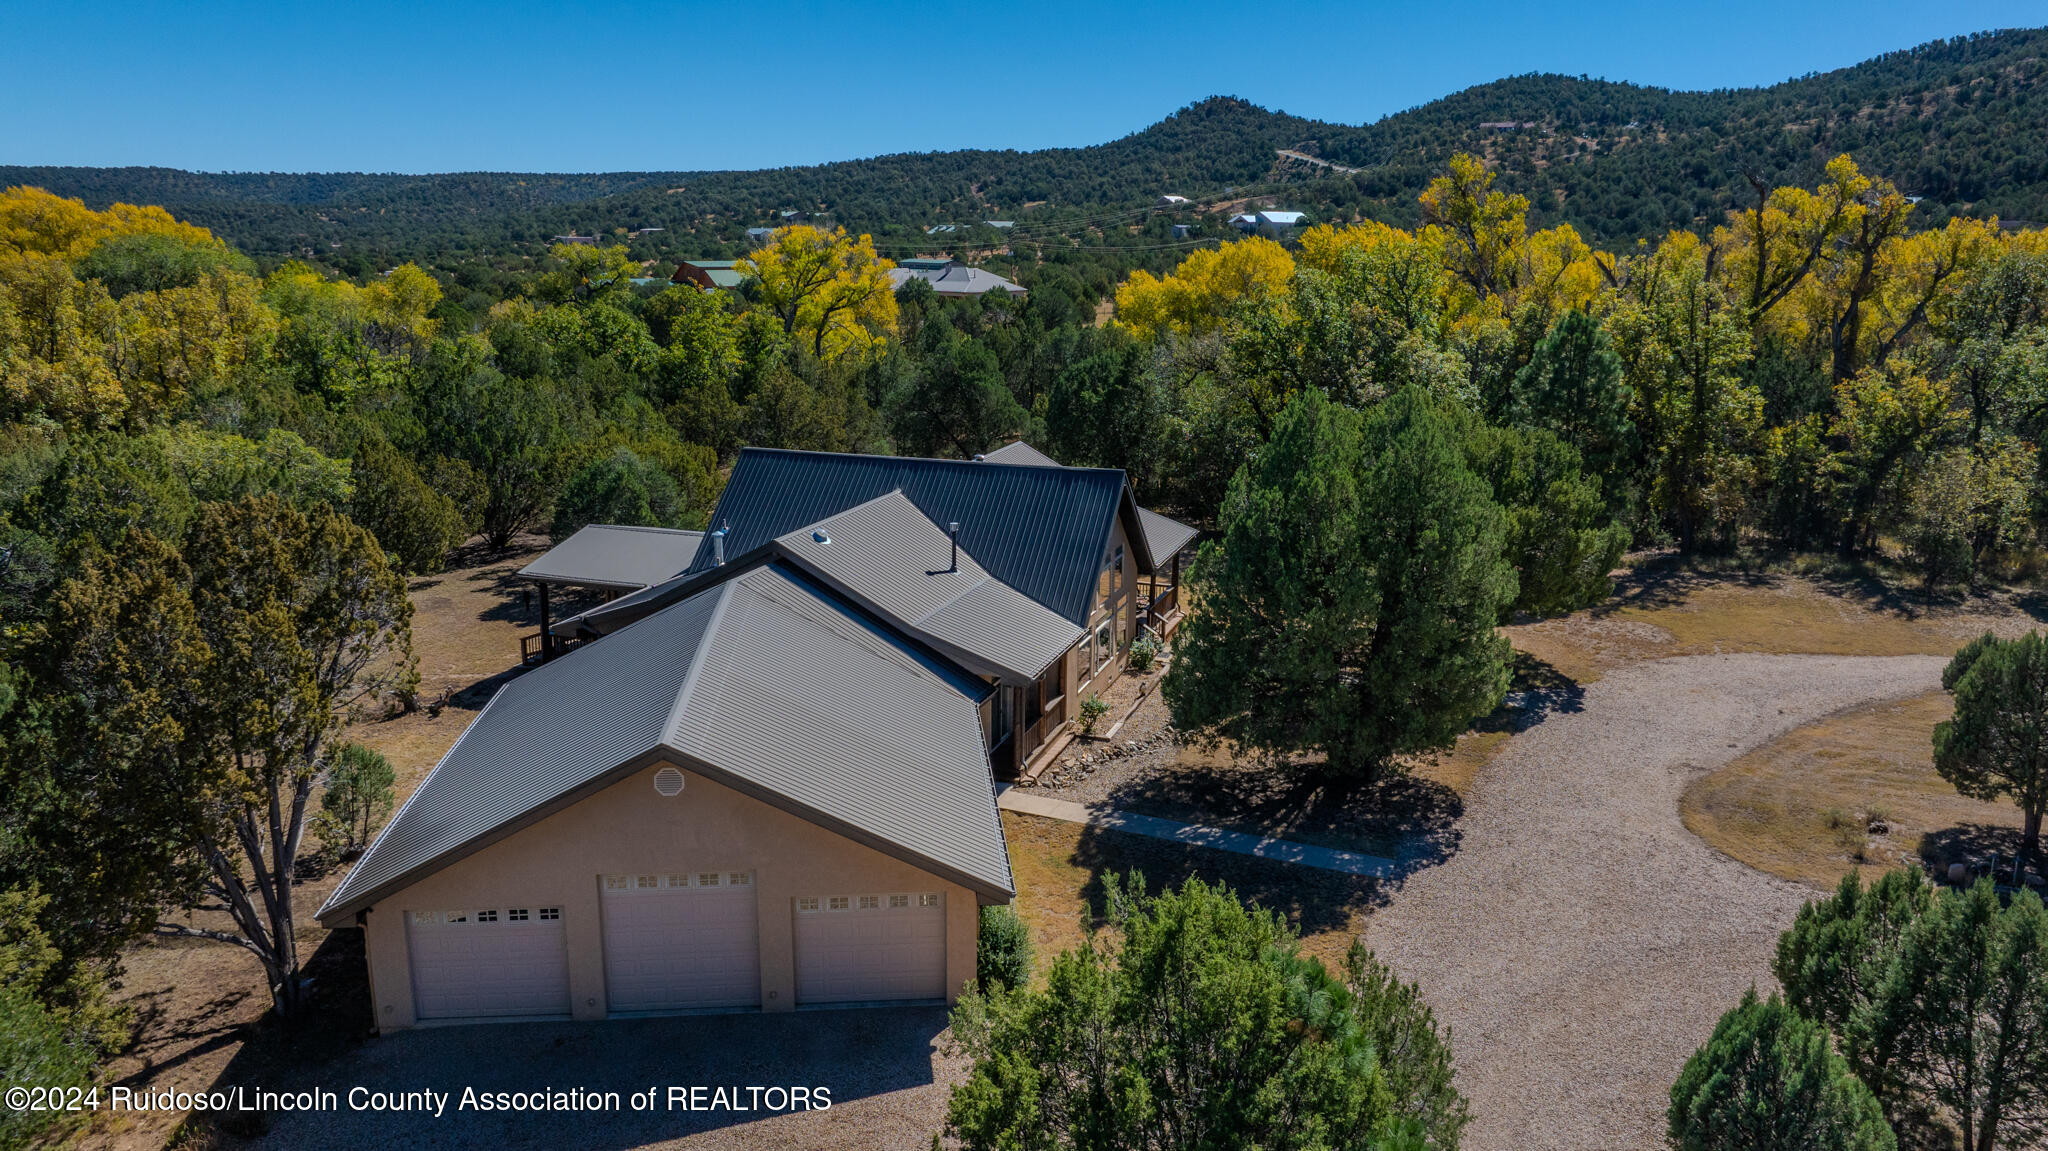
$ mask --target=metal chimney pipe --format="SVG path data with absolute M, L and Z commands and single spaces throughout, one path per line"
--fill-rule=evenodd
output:
M 951 559 L 948 572 L 958 572 L 958 534 L 961 525 L 957 522 L 949 522 L 948 529 L 951 540 Z
M 722 566 L 726 563 L 725 550 L 726 529 L 722 527 L 711 533 L 711 537 L 714 566 Z

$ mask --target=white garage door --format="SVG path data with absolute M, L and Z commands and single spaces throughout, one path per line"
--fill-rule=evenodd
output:
M 416 1016 L 421 1019 L 567 1015 L 570 1011 L 567 953 L 559 907 L 505 907 L 486 909 L 407 912 L 408 938 Z
M 756 1007 L 761 1003 L 758 918 L 752 872 L 726 869 L 643 875 L 605 875 L 603 886 L 603 929 L 609 1009 L 617 1012 Z
M 941 892 L 800 897 L 796 902 L 795 928 L 797 1001 L 801 1004 L 857 1003 L 943 999 L 947 995 L 945 964 L 945 911 Z

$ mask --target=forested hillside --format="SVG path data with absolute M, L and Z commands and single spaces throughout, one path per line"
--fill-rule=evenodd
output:
M 0 167 L 0 185 L 35 185 L 99 208 L 118 202 L 160 205 L 212 230 L 265 263 L 296 256 L 360 275 L 412 259 L 445 270 L 477 259 L 512 268 L 542 255 L 552 234 L 664 229 L 630 241 L 636 258 L 728 255 L 784 208 L 825 214 L 895 255 L 1009 245 L 1026 249 L 1093 248 L 1120 267 L 1171 266 L 1178 249 L 1148 206 L 1164 191 L 1208 199 L 1199 209 L 1223 209 L 1247 191 L 1270 192 L 1323 220 L 1372 218 L 1407 226 L 1417 219 L 1416 197 L 1455 151 L 1485 156 L 1498 168 L 1503 189 L 1530 197 L 1532 224 L 1572 223 L 1587 239 L 1610 244 L 1718 223 L 1727 209 L 1754 200 L 1750 173 L 1765 185 L 1814 182 L 1827 159 L 1842 152 L 1922 201 L 1918 217 L 1936 224 L 1955 214 L 2048 220 L 2048 106 L 2041 93 L 2048 31 L 2027 29 L 1939 42 L 1764 88 L 1692 93 L 1548 74 L 1502 79 L 1360 127 L 1309 121 L 1228 98 L 1207 99 L 1117 142 L 1082 148 L 904 154 L 802 168 L 702 173 L 363 175 L 202 174 L 175 170 Z M 1014 219 L 1012 230 L 925 234 L 927 225 Z M 1278 157 L 1282 147 L 1361 169 L 1343 174 Z M 1209 213 L 1207 235 L 1216 235 L 1221 215 Z

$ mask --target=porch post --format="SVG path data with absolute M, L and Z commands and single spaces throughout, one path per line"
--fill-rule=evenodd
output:
M 541 627 L 541 657 L 543 662 L 550 660 L 555 652 L 550 629 L 551 624 L 550 611 L 550 585 L 545 582 L 539 582 Z

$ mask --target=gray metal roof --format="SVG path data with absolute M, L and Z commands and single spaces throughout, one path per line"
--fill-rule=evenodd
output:
M 521 578 L 564 584 L 615 589 L 637 589 L 664 582 L 688 567 L 703 537 L 702 532 L 640 526 L 591 524 L 582 528 L 518 572 Z
M 1142 530 L 1121 470 L 1035 467 L 989 462 L 743 448 L 710 522 L 730 529 L 725 551 L 729 560 L 853 507 L 899 489 L 933 524 L 961 523 L 960 543 L 990 575 L 1080 626 L 1085 626 L 1095 593 L 1097 577 L 1115 516 L 1124 515 L 1128 535 L 1140 539 Z M 709 541 L 701 546 L 689 570 L 697 574 L 714 567 Z M 1142 570 L 1152 570 L 1148 556 L 1139 556 Z
M 1062 466 L 1059 462 L 1025 442 L 1020 440 L 1003 446 L 985 454 L 983 461 L 1030 466 L 1044 466 L 1055 467 Z
M 1021 285 L 988 271 L 959 264 L 950 264 L 940 270 L 900 265 L 889 270 L 892 285 L 899 288 L 913 278 L 927 281 L 939 295 L 980 295 L 993 290 L 1001 290 L 1014 295 L 1025 294 L 1027 290 Z M 943 230 L 951 230 L 951 226 L 942 226 Z
M 1199 533 L 1197 529 L 1141 506 L 1138 511 L 1148 550 L 1160 568 L 1170 565 L 1172 557 L 1196 538 Z
M 596 643 L 535 669 L 502 688 L 410 798 L 318 913 L 329 924 L 650 764 L 667 759 L 985 894 L 1004 898 L 1014 893 L 977 711 L 980 685 L 894 637 L 800 573 L 771 564 L 714 585 Z
M 1082 628 L 991 576 L 963 545 L 954 571 L 951 537 L 897 490 L 777 539 L 782 554 L 812 570 L 830 584 L 897 621 L 970 669 L 1018 684 L 1033 682 L 1084 634 Z

